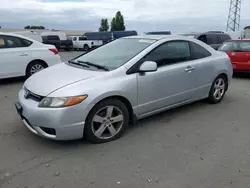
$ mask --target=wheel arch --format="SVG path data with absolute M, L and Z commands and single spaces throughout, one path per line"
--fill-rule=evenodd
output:
M 90 45 L 86 43 L 83 45 L 83 47 L 88 46 L 89 49 L 90 47 Z
M 88 113 L 86 117 L 88 117 L 93 108 L 98 104 L 104 101 L 109 99 L 113 99 L 117 100 L 121 102 L 127 107 L 129 114 L 129 121 L 130 123 L 134 123 L 136 120 L 136 114 L 135 116 L 134 112 L 131 102 L 124 96 L 118 94 L 114 94 L 112 95 L 106 96 L 101 98 L 95 99 L 93 103 L 95 103 L 91 108 Z
M 25 71 L 25 75 L 27 75 L 28 68 L 32 63 L 37 62 L 43 63 L 47 68 L 48 66 L 48 64 L 43 60 L 39 59 L 35 59 L 31 61 L 27 64 Z
M 217 76 L 213 79 L 215 80 L 218 76 L 222 76 L 225 77 L 226 81 L 227 81 L 227 85 L 226 90 L 228 90 L 228 87 L 230 83 L 229 77 L 227 73 L 225 72 L 227 71 L 222 71 L 218 73 Z

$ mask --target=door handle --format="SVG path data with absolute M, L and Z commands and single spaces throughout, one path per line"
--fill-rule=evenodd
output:
M 23 53 L 21 54 L 19 55 L 21 56 L 28 56 L 28 53 Z
M 194 67 L 188 66 L 185 70 L 185 72 L 190 72 L 196 68 Z

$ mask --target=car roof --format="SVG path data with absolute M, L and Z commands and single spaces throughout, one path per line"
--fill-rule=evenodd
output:
M 126 38 L 130 39 L 128 38 L 139 39 L 144 39 L 155 40 L 170 39 L 170 40 L 172 39 L 179 40 L 177 39 L 182 39 L 191 38 L 189 37 L 177 35 L 137 35 L 133 36 L 124 37 L 122 38 Z
M 22 35 L 11 33 L 0 32 L 0 35 L 11 36 L 22 38 L 33 42 L 39 42 L 37 41 L 32 39 L 24 36 Z
M 236 41 L 234 42 L 246 41 L 250 41 L 250 38 L 245 38 L 247 39 L 236 39 L 228 40 L 225 42 Z
M 196 32 L 194 33 L 182 33 L 179 35 L 191 35 L 195 36 L 207 34 L 212 35 L 230 35 L 227 33 L 222 33 L 216 32 L 218 33 L 214 32 Z

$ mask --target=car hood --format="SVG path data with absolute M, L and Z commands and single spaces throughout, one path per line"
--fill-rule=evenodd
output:
M 65 63 L 59 63 L 61 64 L 54 65 L 39 72 L 33 75 L 29 78 L 28 78 L 24 84 L 25 87 L 29 90 L 34 93 L 42 96 L 46 96 L 55 91 L 65 86 L 84 80 L 94 77 L 101 76 L 102 74 L 106 74 L 108 72 L 96 71 L 87 70 L 80 68 L 71 66 Z

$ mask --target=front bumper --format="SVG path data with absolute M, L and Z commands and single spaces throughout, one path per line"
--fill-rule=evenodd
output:
M 85 118 L 84 113 L 79 113 L 79 107 L 74 106 L 65 108 L 39 108 L 38 105 L 40 103 L 31 99 L 24 99 L 24 90 L 22 89 L 18 95 L 18 100 L 15 104 L 17 111 L 26 127 L 33 133 L 37 135 L 48 139 L 57 140 L 72 140 L 79 139 L 83 137 L 84 124 Z

